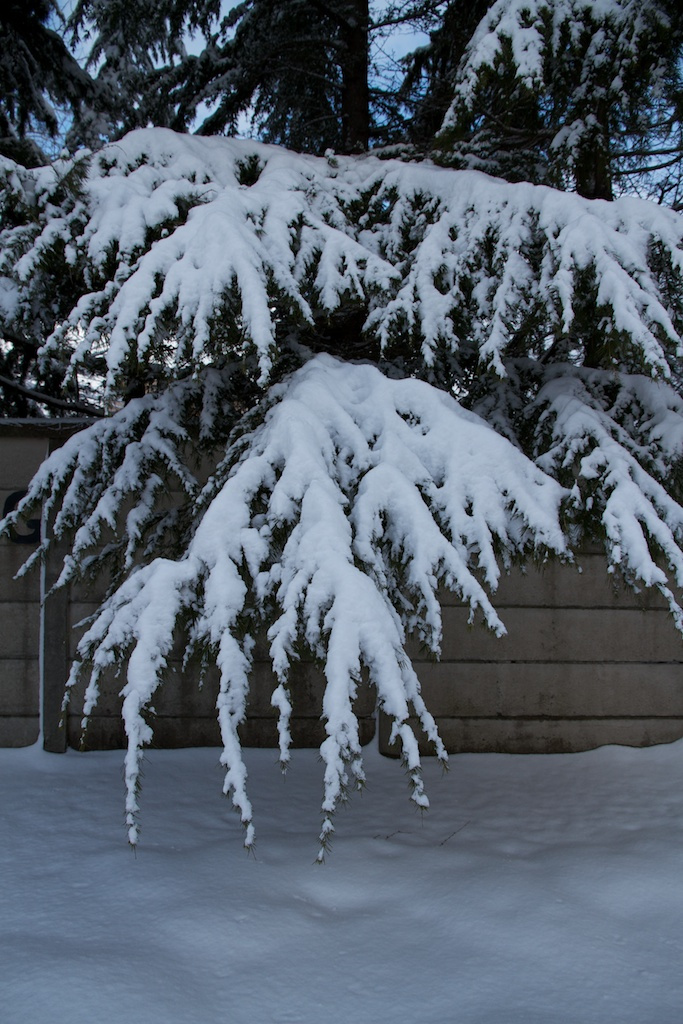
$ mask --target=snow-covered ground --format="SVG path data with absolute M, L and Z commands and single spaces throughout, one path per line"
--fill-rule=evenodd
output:
M 277 773 L 274 751 L 246 751 L 258 836 L 255 855 L 244 854 L 240 827 L 222 795 L 217 750 L 152 751 L 147 755 L 142 795 L 142 837 L 136 857 L 125 843 L 121 752 L 49 755 L 36 748 L 0 751 L 0 1021 L 7 1024 L 356 1024 L 679 1024 L 683 1017 L 683 743 L 643 750 L 612 747 L 573 756 L 466 755 L 455 757 L 446 776 L 430 761 L 425 771 L 432 808 L 422 818 L 411 804 L 400 765 L 367 750 L 368 787 L 339 815 L 332 855 L 317 867 L 321 767 L 316 751 L 296 751 L 286 781 Z

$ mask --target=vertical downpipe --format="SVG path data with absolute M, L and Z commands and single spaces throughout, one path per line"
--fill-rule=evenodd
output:
M 62 708 L 66 681 L 68 677 L 68 596 L 65 590 L 49 594 L 59 575 L 60 553 L 58 545 L 49 549 L 41 564 L 40 589 L 41 604 L 40 615 L 40 643 L 39 666 L 40 688 L 40 731 L 44 750 L 56 753 L 64 753 L 67 748 L 67 735 L 66 724 L 62 722 Z M 50 524 L 44 513 L 40 522 L 44 537 L 49 536 Z M 48 444 L 48 456 L 58 445 L 51 440 Z

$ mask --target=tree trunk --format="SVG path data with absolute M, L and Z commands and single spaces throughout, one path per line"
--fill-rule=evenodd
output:
M 610 156 L 610 146 L 607 109 L 606 103 L 602 101 L 597 104 L 595 113 L 597 122 L 596 130 L 582 145 L 577 157 L 574 170 L 577 192 L 587 198 L 613 200 L 613 195 Z
M 369 131 L 370 127 L 368 78 L 369 72 L 369 9 L 368 0 L 350 0 L 345 6 L 349 13 L 345 15 L 342 36 L 344 50 L 341 69 L 342 79 L 342 100 L 341 104 L 342 124 L 343 152 L 350 154 L 366 151 L 369 144 Z

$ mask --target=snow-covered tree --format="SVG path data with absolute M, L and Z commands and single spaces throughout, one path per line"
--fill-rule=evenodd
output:
M 289 759 L 289 719 L 298 697 L 289 672 L 302 653 L 318 659 L 326 679 L 322 848 L 331 836 L 333 812 L 348 789 L 364 780 L 353 695 L 365 670 L 403 745 L 417 804 L 425 805 L 417 744 L 407 720 L 416 713 L 440 757 L 445 755 L 404 647 L 408 634 L 416 632 L 438 657 L 441 629 L 438 588 L 449 588 L 498 635 L 505 630 L 492 602 L 500 574 L 516 558 L 570 557 L 585 537 L 602 538 L 612 570 L 664 594 L 681 629 L 683 510 L 680 504 L 683 403 L 680 397 L 682 217 L 636 197 L 608 203 L 525 183 L 511 184 L 478 173 L 366 158 L 313 158 L 254 143 L 180 136 L 165 129 L 140 130 L 98 153 L 31 171 L 4 163 L 4 188 L 23 216 L 2 233 L 2 329 L 18 329 L 32 310 L 43 308 L 42 352 L 46 362 L 69 350 L 72 376 L 95 352 L 104 352 L 110 397 L 128 394 L 136 381 L 145 392 L 71 440 L 40 468 L 18 515 L 43 504 L 57 538 L 72 538 L 60 583 L 107 568 L 113 582 L 83 638 L 69 684 L 90 671 L 84 718 L 97 702 L 100 675 L 114 664 L 122 665 L 130 840 L 136 842 L 140 753 L 152 736 L 149 711 L 179 630 L 189 650 L 217 663 L 226 784 L 252 843 L 254 830 L 237 730 L 244 717 L 255 636 L 266 631 L 277 685 L 282 763 Z M 208 482 L 196 476 L 200 455 L 213 461 Z M 183 496 L 169 508 L 168 487 Z
M 46 153 L 60 152 L 69 128 L 77 136 L 98 119 L 105 97 L 70 51 L 58 30 L 64 26 L 61 8 L 54 0 L 7 0 L 0 10 L 0 154 L 26 166 L 40 166 L 48 160 Z M 35 333 L 33 320 L 43 317 L 43 307 L 24 312 L 22 329 L 5 328 L 0 339 L 0 414 L 6 416 L 42 415 L 49 411 L 60 415 L 93 411 L 90 405 L 80 401 L 73 388 L 65 392 L 63 385 L 63 365 L 37 365 L 40 330 Z M 0 224 L 3 228 L 21 221 L 26 212 L 18 207 L 19 195 L 11 188 L 3 191 L 0 200 Z M 50 302 L 51 312 L 55 312 L 59 300 L 53 296 Z
M 455 0 L 427 48 L 416 55 L 411 80 L 421 81 L 424 93 L 417 112 L 428 123 L 443 111 L 446 96 L 451 101 L 435 146 L 442 159 L 459 167 L 474 167 L 515 180 L 530 180 L 575 189 L 587 197 L 611 198 L 614 192 L 633 191 L 663 197 L 671 205 L 681 202 L 682 100 L 683 11 L 676 0 L 496 0 L 473 13 L 482 17 L 473 32 L 467 21 L 474 9 Z
M 75 376 L 68 382 L 64 382 L 64 371 L 74 344 L 73 338 L 60 350 L 56 349 L 48 359 L 38 357 L 49 326 L 70 310 L 78 294 L 63 263 L 64 253 L 58 243 L 40 267 L 35 269 L 32 294 L 20 308 L 14 305 L 15 298 L 4 277 L 0 285 L 0 416 L 101 415 L 101 388 L 104 366 L 101 354 L 92 353 Z M 56 162 L 51 168 L 28 170 L 22 165 L 0 157 L 0 261 L 9 273 L 40 226 L 32 220 L 37 215 L 44 225 L 58 206 L 44 207 L 44 183 L 50 182 L 52 200 L 64 209 L 73 209 L 80 193 L 80 178 L 87 165 L 82 161 Z M 55 272 L 60 276 L 59 285 L 55 290 Z M 62 175 L 57 168 L 66 169 Z
M 554 115 L 543 92 L 549 51 L 560 55 L 554 81 L 577 81 L 567 49 L 548 51 L 548 24 L 564 39 L 567 10 L 588 11 L 576 0 L 517 3 L 493 3 L 459 57 L 455 106 L 473 110 L 498 73 L 531 96 L 534 118 L 545 117 L 542 184 L 499 179 L 480 172 L 365 156 L 304 156 L 259 143 L 140 129 L 101 149 L 30 170 L 5 159 L 0 166 L 0 335 L 31 338 L 40 351 L 41 373 L 63 373 L 76 401 L 99 378 L 112 413 L 70 440 L 43 465 L 10 523 L 41 505 L 53 528 L 26 567 L 37 563 L 54 539 L 71 542 L 59 585 L 100 572 L 111 582 L 81 641 L 68 689 L 87 673 L 84 724 L 97 701 L 103 673 L 120 668 L 128 743 L 126 774 L 129 839 L 137 842 L 140 754 L 153 735 L 152 705 L 174 643 L 183 636 L 189 659 L 217 665 L 225 784 L 253 843 L 253 823 L 239 741 L 256 638 L 266 636 L 277 682 L 271 699 L 279 715 L 280 761 L 289 762 L 289 721 L 298 699 L 293 667 L 301 656 L 316 659 L 324 677 L 324 787 L 321 855 L 333 831 L 333 813 L 349 788 L 363 784 L 363 766 L 353 699 L 361 677 L 368 677 L 401 742 L 417 805 L 426 806 L 417 741 L 408 723 L 416 715 L 440 758 L 445 753 L 405 648 L 413 633 L 438 657 L 441 637 L 440 589 L 451 589 L 497 635 L 506 629 L 493 604 L 499 576 L 517 559 L 573 558 L 586 539 L 602 541 L 611 571 L 664 594 L 678 630 L 683 631 L 683 398 L 683 218 L 667 206 L 630 195 L 609 201 L 579 195 L 593 115 L 565 97 Z M 594 77 L 581 30 L 579 52 L 589 82 L 610 82 L 609 107 L 626 117 L 615 81 L 632 82 L 621 48 L 593 41 Z M 670 66 L 655 43 L 632 108 L 671 100 Z M 589 12 L 607 31 L 633 4 L 604 0 Z M 659 24 L 649 3 L 640 5 L 646 27 Z M 471 135 L 473 162 L 483 160 L 476 134 Z M 562 152 L 564 173 L 548 170 Z M 190 8 L 212 14 L 210 3 Z

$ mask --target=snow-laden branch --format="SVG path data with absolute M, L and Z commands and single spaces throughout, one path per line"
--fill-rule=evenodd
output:
M 269 378 L 274 355 L 347 306 L 360 309 L 365 318 L 364 333 L 389 353 L 398 337 L 428 367 L 440 345 L 456 353 L 464 341 L 477 343 L 482 361 L 502 373 L 507 348 L 514 345 L 517 356 L 527 321 L 537 323 L 535 338 L 573 334 L 576 307 L 584 301 L 583 273 L 595 275 L 597 316 L 625 338 L 643 365 L 667 374 L 670 351 L 679 347 L 678 329 L 651 265 L 652 251 L 665 253 L 674 274 L 683 270 L 682 219 L 671 212 L 634 199 L 605 204 L 529 184 L 510 185 L 482 174 L 365 158 L 316 159 L 253 143 L 184 137 L 158 129 L 135 132 L 70 169 L 23 171 L 23 200 L 36 210 L 32 224 L 6 229 L 0 238 L 5 257 L 0 266 L 0 317 L 11 327 L 67 269 L 73 302 L 47 326 L 45 358 L 78 334 L 73 366 L 104 341 L 111 383 L 132 356 L 141 363 L 153 356 L 195 366 L 250 345 L 257 353 L 263 382 Z M 79 181 L 64 199 L 64 179 Z M 15 174 L 6 187 L 19 189 Z
M 660 198 L 675 186 L 676 175 L 664 175 L 656 154 L 660 149 L 681 154 L 680 119 L 677 113 L 680 88 L 680 5 L 661 0 L 497 0 L 485 6 L 485 13 L 457 62 L 450 84 L 452 100 L 435 143 L 439 159 L 453 166 L 483 170 L 516 180 L 525 179 L 574 188 L 583 195 L 607 198 L 619 190 Z
M 452 123 L 454 106 L 472 103 L 484 70 L 494 70 L 505 60 L 505 50 L 508 45 L 516 76 L 530 91 L 542 90 L 546 84 L 547 69 L 576 47 L 581 56 L 581 69 L 572 103 L 591 100 L 590 90 L 608 61 L 605 53 L 610 52 L 609 87 L 615 98 L 627 104 L 627 84 L 630 79 L 623 66 L 641 55 L 648 35 L 654 31 L 666 32 L 669 27 L 664 5 L 648 0 L 514 0 L 495 0 L 473 34 L 464 54 L 457 81 L 457 99 L 445 118 L 444 128 Z
M 548 369 L 534 405 L 540 411 L 539 432 L 548 437 L 536 462 L 556 478 L 573 479 L 570 517 L 589 516 L 604 534 L 608 559 L 613 570 L 618 568 L 634 584 L 657 588 L 667 600 L 678 631 L 683 632 L 683 610 L 680 603 L 680 592 L 683 587 L 683 508 L 670 492 L 681 492 L 676 479 L 683 463 L 683 400 L 669 385 L 638 376 L 557 366 Z
M 214 450 L 228 435 L 237 418 L 232 403 L 235 390 L 239 389 L 240 377 L 206 368 L 196 379 L 175 382 L 161 394 L 134 400 L 113 416 L 101 420 L 67 440 L 54 457 L 45 460 L 33 478 L 23 500 L 7 518 L 7 525 L 41 510 L 51 528 L 20 571 L 21 576 L 39 563 L 54 539 L 69 537 L 71 547 L 56 587 L 66 585 L 79 575 L 96 576 L 106 567 L 114 584 L 133 567 L 165 546 L 180 549 L 189 527 L 183 518 L 183 503 L 191 502 L 201 489 L 198 477 L 203 455 Z
M 517 553 L 567 553 L 558 513 L 565 490 L 475 415 L 462 409 L 453 398 L 416 379 L 388 380 L 373 366 L 348 364 L 320 355 L 270 392 L 264 409 L 251 415 L 195 503 L 196 527 L 182 558 L 157 557 L 133 571 L 101 607 L 80 643 L 71 683 L 76 681 L 86 661 L 93 667 L 85 705 L 86 718 L 97 701 L 100 673 L 127 657 L 123 712 L 129 744 L 126 770 L 130 840 L 136 842 L 137 783 L 141 750 L 153 735 L 145 718 L 170 653 L 176 628 L 189 621 L 189 648 L 211 652 L 221 673 L 217 710 L 224 746 L 225 784 L 245 824 L 247 845 L 253 841 L 252 817 L 237 731 L 245 715 L 255 631 L 266 628 L 277 685 L 272 702 L 279 708 L 281 757 L 287 763 L 290 740 L 288 722 L 295 698 L 289 687 L 290 668 L 302 651 L 321 662 L 326 682 L 322 710 L 327 736 L 321 749 L 325 765 L 323 846 L 332 832 L 332 815 L 348 786 L 363 782 L 361 750 L 353 701 L 364 669 L 403 744 L 416 802 L 425 806 L 417 741 L 406 721 L 415 714 L 441 757 L 446 756 L 405 648 L 407 633 L 415 630 L 437 655 L 442 634 L 438 587 L 450 588 L 499 635 L 505 629 L 490 600 L 503 564 Z M 120 503 L 127 454 L 122 456 L 121 466 L 80 527 L 73 558 L 85 558 L 85 541 L 95 542 L 109 502 Z M 35 487 L 67 477 L 78 478 L 72 441 L 49 458 Z M 97 423 L 79 439 L 85 460 L 99 443 L 104 424 Z M 124 437 L 131 428 L 131 413 L 125 409 L 110 420 L 110 429 Z M 155 417 L 172 420 L 176 413 L 161 401 Z M 65 505 L 72 510 L 78 487 L 65 490 Z

